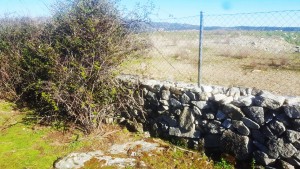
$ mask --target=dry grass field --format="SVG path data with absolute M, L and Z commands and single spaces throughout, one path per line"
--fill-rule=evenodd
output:
M 300 32 L 295 32 L 267 31 L 263 32 L 257 31 L 235 31 L 216 30 L 212 31 L 204 31 L 202 75 L 202 83 L 208 85 L 234 86 L 241 87 L 253 87 L 271 91 L 277 94 L 286 95 L 300 95 L 300 53 L 296 51 L 296 46 L 300 46 Z M 175 31 L 171 32 L 164 31 L 151 33 L 149 37 L 152 43 L 152 48 L 140 58 L 133 59 L 123 64 L 122 69 L 122 73 L 139 75 L 143 77 L 164 80 L 191 82 L 197 82 L 198 73 L 198 40 L 199 38 L 198 31 Z

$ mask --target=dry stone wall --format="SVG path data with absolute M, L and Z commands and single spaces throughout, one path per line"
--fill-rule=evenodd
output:
M 164 82 L 153 80 L 138 80 L 139 86 L 144 96 L 144 100 L 143 104 L 147 115 L 147 122 L 143 121 L 144 125 L 151 129 L 152 133 L 162 136 L 180 137 L 190 139 L 195 145 L 202 143 L 205 148 L 214 148 L 219 149 L 224 152 L 233 154 L 238 160 L 246 160 L 254 158 L 256 162 L 265 166 L 280 165 L 280 168 L 288 167 L 289 168 L 300 168 L 300 98 L 296 97 L 278 96 L 268 92 L 250 88 L 243 88 L 233 87 L 229 88 L 217 86 L 205 86 L 197 87 L 197 85 L 180 83 Z M 138 81 L 135 78 L 122 77 L 121 80 L 132 81 Z

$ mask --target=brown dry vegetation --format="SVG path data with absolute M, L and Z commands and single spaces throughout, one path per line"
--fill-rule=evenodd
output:
M 286 33 L 278 32 L 224 31 L 207 31 L 204 35 L 203 49 L 202 80 L 202 84 L 219 85 L 223 86 L 254 87 L 261 89 L 268 90 L 277 94 L 288 95 L 300 95 L 300 88 L 297 87 L 300 82 L 300 53 L 295 53 L 295 47 L 299 45 L 287 38 Z M 156 32 L 149 35 L 153 45 L 152 50 L 143 57 L 123 64 L 123 73 L 130 74 L 138 74 L 148 78 L 166 80 L 192 82 L 197 82 L 198 62 L 198 40 L 199 36 L 197 31 L 180 31 L 176 32 Z

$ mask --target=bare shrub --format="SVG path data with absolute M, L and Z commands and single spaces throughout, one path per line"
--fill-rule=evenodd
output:
M 134 106 L 127 105 L 135 102 L 133 92 L 123 88 L 115 79 L 116 69 L 124 60 L 143 49 L 147 47 L 144 39 L 136 37 L 132 27 L 127 25 L 134 21 L 123 19 L 116 7 L 116 2 L 108 0 L 71 0 L 69 1 L 60 1 L 56 8 L 55 13 L 51 20 L 42 27 L 35 26 L 30 20 L 15 29 L 15 24 L 8 26 L 9 30 L 2 29 L 0 35 L 1 38 L 0 63 L 6 67 L 1 66 L 1 75 L 0 80 L 1 84 L 6 84 L 5 91 L 13 90 L 13 95 L 37 109 L 38 115 L 42 116 L 43 122 L 51 122 L 58 119 L 75 122 L 78 126 L 86 132 L 90 132 L 97 127 L 101 127 L 102 122 L 106 117 L 111 116 L 120 111 L 126 111 Z M 12 56 L 11 60 L 5 60 Z M 139 17 L 136 22 L 140 22 Z

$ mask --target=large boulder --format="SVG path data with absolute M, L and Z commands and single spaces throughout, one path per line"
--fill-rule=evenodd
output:
M 266 91 L 261 91 L 263 92 L 260 92 L 258 96 L 254 99 L 255 104 L 258 106 L 264 107 L 275 110 L 276 109 L 277 109 L 282 106 L 285 100 L 285 98 L 281 96 L 279 96 L 273 95 L 273 94 Z
M 222 148 L 224 152 L 231 153 L 233 153 L 238 160 L 245 160 L 249 158 L 251 153 L 253 152 L 253 145 L 251 140 L 246 136 L 244 136 L 237 134 L 230 130 L 225 130 L 227 131 L 224 131 L 221 137 L 221 148 Z
M 255 151 L 253 154 L 256 161 L 261 164 L 265 166 L 268 165 L 269 165 L 275 162 L 277 160 L 275 159 L 269 158 L 267 154 L 261 151 Z
M 184 93 L 181 97 L 181 103 L 184 104 L 189 104 L 190 100 L 191 100 L 189 96 L 188 95 Z
M 287 116 L 294 119 L 298 118 L 299 120 L 300 116 L 300 105 L 294 105 L 290 106 L 286 106 L 285 105 L 284 110 Z
M 241 121 L 233 120 L 232 123 L 233 126 L 240 134 L 248 136 L 250 133 L 249 127 L 248 129 L 245 124 Z
M 238 107 L 245 106 L 251 106 L 254 98 L 255 97 L 251 95 L 249 96 L 242 96 L 238 98 L 238 100 L 233 101 L 232 104 L 234 104 L 236 106 L 240 106 Z
M 156 93 L 149 91 L 146 96 L 146 99 L 152 104 L 156 106 L 159 106 L 160 104 L 157 97 Z
M 174 136 L 180 137 L 191 138 L 200 138 L 200 133 L 201 135 L 200 131 L 195 130 L 195 127 L 193 127 L 193 129 L 189 131 L 182 131 L 180 128 L 176 127 L 170 127 L 169 130 L 169 135 Z
M 242 120 L 243 122 L 248 128 L 253 129 L 259 129 L 260 127 L 260 125 L 250 119 L 246 117 L 245 116 Z
M 246 114 L 247 118 L 248 117 L 260 125 L 263 125 L 265 121 L 264 116 L 264 111 L 263 107 L 253 106 L 249 107 L 246 107 L 243 109 L 245 114 Z
M 170 95 L 171 95 L 169 90 L 162 90 L 161 93 L 161 99 L 164 100 L 169 100 L 170 99 Z
M 192 101 L 191 103 L 196 106 L 200 109 L 203 110 L 201 109 L 206 109 L 210 108 L 210 106 L 207 101 Z
M 270 121 L 269 127 L 273 133 L 279 136 L 284 132 L 285 132 L 286 129 L 283 123 L 278 121 L 272 121 L 271 123 Z
M 278 158 L 280 156 L 284 158 L 289 158 L 293 156 L 297 151 L 297 150 L 293 145 L 289 143 L 285 143 L 283 139 L 281 138 L 277 139 L 272 139 L 267 142 L 267 146 L 269 150 L 268 153 L 268 155 L 274 158 Z
M 170 101 L 170 105 L 175 108 L 180 108 L 182 106 L 181 102 L 180 102 L 177 100 L 173 98 L 171 98 Z
M 179 126 L 184 129 L 188 131 L 190 131 L 192 129 L 195 119 L 193 112 L 193 110 L 192 109 L 188 107 L 184 107 L 184 108 L 179 118 Z
M 225 104 L 223 107 L 223 112 L 229 116 L 227 117 L 229 117 L 234 120 L 240 120 L 245 116 L 239 107 L 237 107 L 231 104 Z
M 292 130 L 287 130 L 286 133 L 286 138 L 292 143 L 297 142 L 295 141 L 300 140 L 300 132 L 299 132 Z

